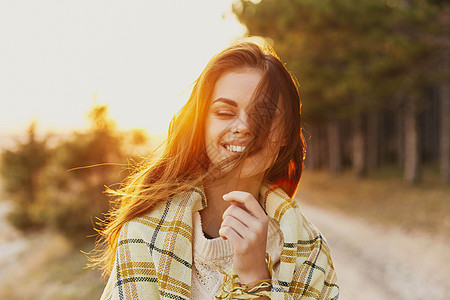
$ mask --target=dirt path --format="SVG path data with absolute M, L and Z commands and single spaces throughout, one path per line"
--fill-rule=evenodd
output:
M 356 299 L 361 300 L 416 300 L 434 300 L 447 299 L 450 294 L 450 243 L 442 238 L 433 238 L 417 233 L 409 233 L 396 229 L 368 223 L 358 219 L 348 217 L 336 212 L 326 211 L 304 203 L 300 201 L 300 207 L 305 215 L 325 236 L 330 246 L 338 276 L 342 300 Z
M 0 299 L 11 300 L 46 299 L 50 300 L 57 299 L 98 299 L 100 292 L 98 285 L 103 288 L 104 284 L 100 279 L 98 273 L 82 269 L 86 262 L 83 254 L 77 250 L 73 250 L 71 246 L 63 236 L 49 230 L 26 235 L 22 234 L 16 230 L 6 221 L 5 214 L 12 208 L 9 202 L 0 202 Z

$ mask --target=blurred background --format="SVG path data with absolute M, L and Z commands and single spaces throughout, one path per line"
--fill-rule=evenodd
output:
M 298 80 L 303 104 L 302 117 L 308 146 L 305 169 L 297 196 L 302 211 L 324 234 L 330 244 L 341 287 L 341 299 L 446 299 L 449 294 L 450 230 L 450 3 L 444 0 L 313 0 L 291 0 L 93 1 L 20 0 L 0 2 L 0 183 L 0 299 L 99 299 L 105 284 L 98 271 L 84 268 L 88 261 L 83 253 L 92 251 L 96 238 L 94 229 L 110 208 L 104 186 L 115 187 L 129 172 L 133 164 L 150 155 L 163 140 L 171 118 L 187 99 L 191 85 L 213 55 L 231 43 L 248 36 L 270 43 Z

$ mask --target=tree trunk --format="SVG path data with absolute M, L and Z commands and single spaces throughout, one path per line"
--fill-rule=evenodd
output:
M 400 168 L 404 168 L 405 162 L 405 119 L 404 121 L 405 116 L 404 112 L 401 108 L 397 110 L 396 119 L 396 125 L 397 157 L 397 163 Z
M 318 126 L 318 130 L 316 134 L 316 138 L 318 138 L 318 148 L 319 164 L 320 167 L 324 167 L 328 166 L 328 155 L 329 149 L 328 142 L 326 134 L 326 130 L 325 126 L 322 124 Z
M 307 129 L 304 133 L 307 146 L 307 149 L 305 163 L 306 167 L 312 170 L 316 170 L 320 168 L 319 161 L 319 150 L 320 152 L 319 143 L 319 138 L 317 134 L 318 130 L 318 126 L 315 124 L 310 124 Z
M 379 132 L 378 128 L 379 122 L 379 112 L 369 112 L 367 120 L 367 148 L 366 146 L 367 154 L 367 168 L 369 172 L 374 171 L 378 167 L 379 163 Z
M 420 180 L 420 170 L 419 137 L 418 127 L 417 112 L 417 102 L 409 98 L 405 106 L 405 113 L 404 117 L 405 125 L 405 147 L 404 154 L 405 158 L 404 163 L 404 178 L 408 183 L 413 184 L 417 184 Z
M 342 169 L 342 154 L 341 139 L 339 121 L 335 119 L 329 122 L 327 126 L 328 139 L 329 159 L 329 164 L 330 172 L 335 175 L 341 173 Z
M 306 158 L 306 164 L 308 168 L 315 169 L 319 169 L 323 167 L 328 165 L 328 143 L 324 126 L 319 123 L 315 123 L 310 125 L 310 130 L 308 133 L 310 139 L 306 141 L 308 145 Z
M 442 82 L 440 88 L 441 114 L 441 121 L 440 128 L 441 126 L 440 147 L 440 159 L 441 175 L 445 182 L 450 183 L 450 84 L 447 82 Z M 443 68 L 446 73 L 450 73 L 450 61 L 449 56 L 450 56 L 447 52 L 444 57 L 443 64 Z
M 365 142 L 364 137 L 363 116 L 356 116 L 352 121 L 353 128 L 352 147 L 352 157 L 353 157 L 352 161 L 354 173 L 359 177 L 363 177 L 366 173 L 365 160 Z

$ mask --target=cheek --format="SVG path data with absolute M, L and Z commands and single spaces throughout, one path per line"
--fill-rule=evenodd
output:
M 217 132 L 216 134 L 217 128 L 216 130 L 217 125 L 215 123 L 211 118 L 212 117 L 208 117 L 206 120 L 205 125 L 205 135 L 206 141 L 205 145 L 207 145 L 214 141 L 217 137 Z
M 205 125 L 205 141 L 206 153 L 210 161 L 214 162 L 218 162 L 221 160 L 222 154 L 220 147 L 220 143 L 219 142 L 224 131 L 223 124 L 217 120 L 207 118 Z
M 270 167 L 275 161 L 278 155 L 280 149 L 279 142 L 278 140 L 274 141 L 269 141 L 267 142 L 267 146 L 265 147 L 263 152 L 264 158 L 266 161 L 266 166 Z
M 270 134 L 266 141 L 264 145 L 264 147 L 260 154 L 260 159 L 264 161 L 265 168 L 267 169 L 272 166 L 272 165 L 275 161 L 277 159 L 280 149 L 281 143 L 279 134 L 274 132 L 274 133 Z
M 278 155 L 280 149 L 278 140 L 272 142 L 269 138 L 264 146 L 264 148 L 256 154 L 252 156 L 248 157 L 245 163 L 245 169 L 252 173 L 263 173 L 272 166 L 276 159 Z
M 222 138 L 223 134 L 227 131 L 229 124 L 229 122 L 215 119 L 208 118 L 206 122 L 206 126 L 205 130 L 206 132 L 205 136 L 207 141 L 211 143 L 211 142 L 216 143 Z

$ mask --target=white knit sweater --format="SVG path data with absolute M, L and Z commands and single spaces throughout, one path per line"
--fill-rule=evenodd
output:
M 193 217 L 193 259 L 192 274 L 191 299 L 215 299 L 215 295 L 219 293 L 222 281 L 224 275 L 219 271 L 221 269 L 228 274 L 231 274 L 233 250 L 230 242 L 221 238 L 207 239 L 204 235 L 202 228 L 200 213 L 196 212 Z M 268 229 L 266 252 L 270 255 L 273 263 L 273 268 L 274 278 L 278 278 L 280 256 L 283 245 L 283 234 L 279 226 L 278 222 L 270 218 Z

